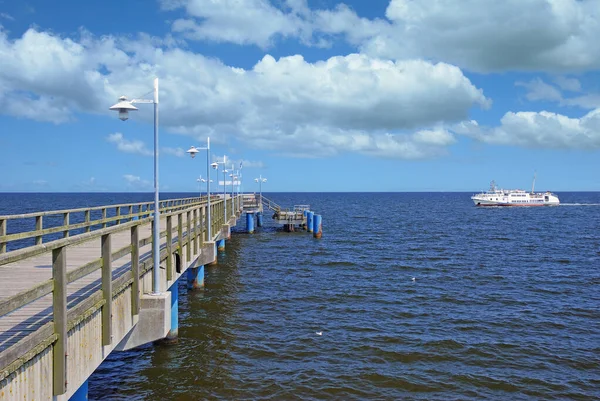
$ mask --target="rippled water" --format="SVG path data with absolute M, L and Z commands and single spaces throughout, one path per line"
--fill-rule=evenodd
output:
M 323 239 L 316 240 L 306 233 L 282 233 L 270 225 L 253 235 L 235 233 L 217 267 L 206 267 L 206 290 L 189 293 L 182 282 L 180 288 L 180 339 L 176 345 L 147 346 L 134 351 L 112 354 L 90 379 L 89 399 L 320 399 L 469 399 L 530 400 L 547 399 L 600 399 L 600 193 L 559 193 L 564 206 L 547 208 L 474 208 L 467 194 L 273 194 L 273 200 L 287 206 L 306 203 L 323 216 Z

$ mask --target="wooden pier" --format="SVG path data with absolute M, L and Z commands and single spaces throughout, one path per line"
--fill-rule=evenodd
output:
M 177 329 L 173 327 L 172 312 L 177 314 L 177 285 L 171 288 L 185 272 L 195 285 L 203 282 L 203 265 L 216 262 L 216 242 L 222 247 L 243 211 L 243 195 L 225 198 L 214 197 L 208 211 L 206 199 L 194 198 L 160 201 L 160 293 L 153 293 L 153 247 L 152 239 L 153 209 L 152 202 L 34 213 L 19 215 L 0 216 L 0 400 L 58 400 L 77 399 L 83 387 L 87 390 L 87 379 L 111 351 L 129 349 L 139 345 L 164 338 Z M 211 238 L 208 237 L 207 213 L 211 214 Z M 62 224 L 45 224 L 59 219 Z

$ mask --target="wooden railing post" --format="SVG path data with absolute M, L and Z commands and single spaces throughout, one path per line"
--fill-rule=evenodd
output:
M 40 214 L 40 216 L 36 216 L 36 231 L 41 231 L 43 228 L 43 218 Z M 43 243 L 42 235 L 40 235 L 35 237 L 35 241 L 36 245 L 39 245 Z
M 200 244 L 203 245 L 205 241 L 205 235 L 204 233 L 208 231 L 205 230 L 205 221 L 204 212 L 205 206 L 204 208 L 203 206 L 199 208 L 199 216 L 200 234 L 199 239 L 200 237 Z M 207 242 L 209 240 L 207 239 L 206 239 Z
M 121 213 L 121 207 L 119 206 L 117 207 L 116 208 L 116 217 L 120 217 Z M 115 224 L 118 225 L 121 223 L 121 219 L 119 218 L 117 218 Z
M 66 376 L 67 366 L 67 298 L 66 256 L 66 247 L 60 247 L 52 251 L 52 266 L 54 286 L 53 291 L 53 310 L 54 332 L 57 336 L 57 340 L 53 348 L 53 395 L 59 395 L 64 394 L 67 390 Z
M 112 272 L 111 249 L 111 234 L 105 234 L 101 237 L 102 277 L 102 292 L 105 302 L 102 307 L 102 345 L 110 345 L 112 342 Z
M 132 280 L 133 278 L 132 287 L 132 315 L 138 315 L 140 308 L 140 300 L 139 277 L 139 225 L 131 226 L 131 258 Z
M 92 230 L 92 227 L 89 226 L 90 222 L 90 212 L 91 211 L 87 210 L 85 212 L 85 224 L 86 222 L 87 226 L 85 226 L 85 232 L 88 233 Z
M 128 221 L 132 221 L 133 219 L 132 213 L 133 207 L 131 204 L 128 208 L 128 213 L 129 217 Z
M 106 228 L 107 226 L 107 222 L 105 221 L 107 217 L 107 210 L 108 209 L 104 208 L 102 210 L 102 220 L 103 220 L 102 224 L 102 228 Z
M 68 228 L 69 224 L 69 212 L 65 212 L 67 213 L 63 213 L 63 226 L 67 228 L 66 229 L 63 233 L 63 238 L 65 238 L 69 237 L 69 232 Z
M 183 257 L 183 237 L 182 239 L 183 233 L 183 215 L 180 211 L 180 213 L 178 213 L 178 242 L 179 254 L 181 259 L 180 261 L 182 265 L 184 264 Z
M 188 210 L 186 214 L 187 222 L 187 236 L 186 241 L 187 245 L 186 254 L 187 257 L 186 262 L 188 263 L 191 261 L 192 249 L 191 250 L 192 242 L 192 236 L 191 229 L 192 225 L 191 218 L 191 211 Z
M 0 219 L 0 238 L 6 235 L 7 231 L 7 220 L 3 219 Z M 6 243 L 4 242 L 0 239 L 0 253 L 5 253 L 6 251 Z
M 166 223 L 166 245 L 167 257 L 166 262 L 167 264 L 166 269 L 167 281 L 172 280 L 173 276 L 173 272 L 172 249 L 172 233 L 173 229 L 172 224 L 172 216 L 167 214 Z
M 198 216 L 198 210 L 194 207 L 193 214 L 193 231 L 194 255 L 197 255 L 198 253 L 199 230 L 198 227 L 199 227 Z

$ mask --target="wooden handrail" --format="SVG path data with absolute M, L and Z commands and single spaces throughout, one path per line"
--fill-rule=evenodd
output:
M 106 248 L 102 246 L 102 255 L 97 259 L 64 273 L 64 279 L 65 285 L 75 281 L 105 266 L 104 259 L 109 264 L 113 261 L 131 253 L 136 259 L 136 263 L 132 263 L 132 271 L 137 271 L 137 283 L 134 277 L 132 281 L 139 290 L 139 275 L 151 268 L 152 258 L 148 258 L 141 264 L 139 260 L 139 248 L 152 243 L 152 235 L 146 238 L 140 239 L 138 234 L 140 226 L 153 221 L 153 216 L 145 218 L 60 239 L 51 242 L 0 254 L 0 266 L 44 253 L 50 252 L 63 258 L 65 250 L 69 247 L 99 238 L 103 238 L 103 244 L 113 234 L 130 229 L 133 243 L 111 253 L 110 245 Z M 160 261 L 169 261 L 174 243 L 180 250 L 185 240 L 190 253 L 192 241 L 198 241 L 204 244 L 205 221 L 194 219 L 193 224 L 190 216 L 199 209 L 197 215 L 204 216 L 205 204 L 191 203 L 184 209 L 164 213 L 168 223 L 166 229 L 160 233 L 160 238 L 165 237 L 172 242 L 161 252 Z M 4 300 L 0 301 L 0 317 L 10 313 L 50 293 L 55 289 L 56 285 L 53 279 L 49 279 Z M 224 223 L 222 214 L 223 204 L 222 200 L 210 205 L 214 218 L 213 229 Z M 135 312 L 139 311 L 139 300 L 132 299 Z M 178 224 L 174 227 L 170 223 L 173 216 L 177 216 Z M 172 232 L 177 232 L 177 238 L 173 238 Z M 184 213 L 187 221 L 183 223 Z M 175 207 L 169 206 L 170 211 Z M 110 258 L 106 259 L 109 254 Z
M 70 209 L 23 214 L 0 216 L 0 254 L 6 253 L 6 244 L 19 240 L 27 239 L 35 237 L 36 241 L 36 246 L 42 244 L 44 235 L 48 235 L 63 232 L 66 238 L 70 230 L 85 229 L 86 232 L 91 232 L 94 226 L 101 226 L 105 228 L 112 222 L 119 224 L 122 220 L 130 221 L 136 218 L 152 217 L 153 210 L 148 207 L 154 203 L 148 202 L 143 203 L 123 204 L 74 209 Z M 168 211 L 185 209 L 193 206 L 206 204 L 206 198 L 183 198 L 166 201 L 161 201 L 162 205 L 159 210 L 162 212 Z M 22 219 L 36 218 L 36 230 L 7 234 L 7 224 L 9 220 Z M 63 225 L 43 229 L 42 220 L 43 216 L 59 216 L 63 215 Z M 80 223 L 69 224 L 69 214 L 83 211 L 84 215 L 84 221 Z M 90 215 L 93 210 L 103 211 L 101 219 L 91 221 Z M 116 209 L 115 216 L 107 217 L 106 209 Z M 120 208 L 127 207 L 129 212 L 128 214 L 120 214 Z M 133 206 L 138 206 L 138 213 L 132 213 Z M 145 211 L 140 210 L 143 205 L 148 205 Z

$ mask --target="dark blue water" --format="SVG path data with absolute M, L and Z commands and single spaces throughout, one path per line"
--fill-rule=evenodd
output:
M 475 208 L 466 194 L 451 193 L 337 194 L 266 194 L 284 206 L 307 204 L 323 216 L 323 239 L 316 240 L 306 233 L 283 233 L 270 224 L 253 235 L 234 233 L 216 267 L 206 267 L 206 290 L 192 293 L 180 286 L 180 343 L 170 346 L 147 346 L 131 352 L 112 354 L 90 379 L 90 399 L 179 399 L 366 399 L 479 400 L 600 399 L 600 193 L 559 193 L 562 206 L 544 208 Z M 109 194 L 53 195 L 27 195 L 24 203 L 37 210 L 43 198 L 45 209 L 150 200 L 152 195 Z M 20 205 L 1 195 L 0 214 L 13 213 Z

